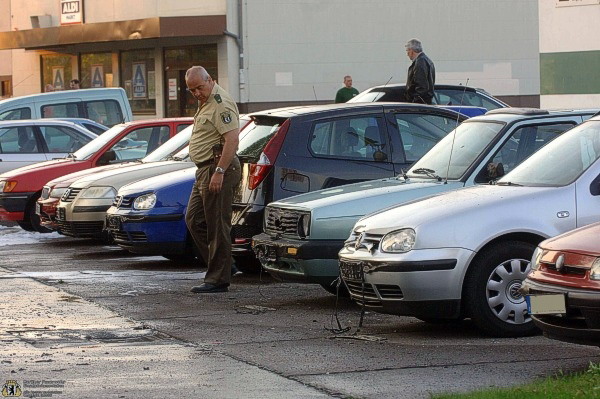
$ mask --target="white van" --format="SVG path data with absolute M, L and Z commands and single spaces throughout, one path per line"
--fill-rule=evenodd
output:
M 0 100 L 0 120 L 9 120 L 74 117 L 91 119 L 108 127 L 133 120 L 132 110 L 123 88 L 94 88 L 62 91 L 24 96 Z

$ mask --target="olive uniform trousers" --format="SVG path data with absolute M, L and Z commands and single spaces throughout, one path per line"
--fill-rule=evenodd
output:
M 224 174 L 223 183 L 220 193 L 213 193 L 209 191 L 210 178 L 214 172 L 215 166 L 211 164 L 206 166 L 199 167 L 196 171 L 196 177 L 190 197 L 186 214 L 186 224 L 194 242 L 208 268 L 203 282 L 218 285 L 229 285 L 231 277 L 231 225 L 233 196 L 241 180 L 241 170 L 239 158 L 235 157 Z

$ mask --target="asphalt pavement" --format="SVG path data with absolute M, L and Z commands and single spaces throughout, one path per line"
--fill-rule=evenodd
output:
M 539 377 L 586 368 L 590 362 L 600 362 L 600 348 L 562 343 L 539 336 L 510 339 L 500 339 L 481 336 L 469 321 L 434 325 L 408 317 L 399 317 L 366 312 L 362 328 L 358 329 L 360 309 L 347 299 L 339 298 L 337 309 L 340 325 L 350 330 L 336 334 L 336 298 L 317 286 L 275 282 L 267 275 L 236 275 L 228 293 L 199 295 L 188 291 L 202 279 L 203 271 L 191 265 L 180 264 L 158 257 L 146 257 L 130 254 L 116 247 L 82 239 L 60 238 L 32 244 L 0 246 L 0 287 L 1 301 L 0 338 L 3 349 L 0 361 L 0 386 L 18 387 L 31 397 L 53 392 L 52 398 L 154 398 L 177 397 L 230 398 L 310 398 L 314 397 L 429 398 L 431 393 L 469 391 L 493 386 L 506 387 L 531 381 Z

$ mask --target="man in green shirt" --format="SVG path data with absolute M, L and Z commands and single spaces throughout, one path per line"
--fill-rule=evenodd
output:
M 344 77 L 344 87 L 338 90 L 335 99 L 335 103 L 344 103 L 346 102 L 355 96 L 359 94 L 358 90 L 352 86 L 352 78 L 349 74 Z

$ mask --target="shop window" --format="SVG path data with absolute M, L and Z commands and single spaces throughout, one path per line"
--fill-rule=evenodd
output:
M 112 57 L 112 53 L 89 53 L 80 55 L 80 88 L 86 88 L 114 87 L 113 86 Z
M 42 77 L 41 92 L 51 91 L 45 88 L 50 86 L 52 89 L 57 91 L 69 89 L 69 83 L 72 78 L 73 80 L 72 71 L 72 56 L 68 55 L 41 55 L 41 61 Z
M 156 114 L 155 81 L 155 67 L 154 50 L 137 50 L 133 51 L 123 51 L 120 55 L 120 67 L 121 85 L 125 90 L 131 105 L 133 114 Z

